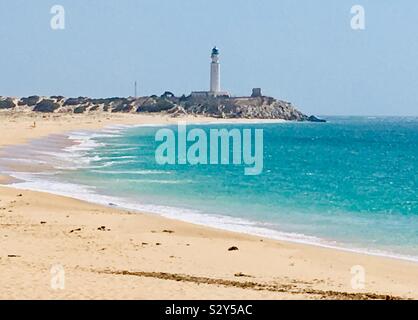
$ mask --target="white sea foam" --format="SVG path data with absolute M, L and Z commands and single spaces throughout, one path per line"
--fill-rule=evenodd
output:
M 116 143 L 108 142 L 106 146 L 107 146 L 106 150 L 109 151 L 127 151 L 136 150 L 138 149 L 137 146 L 142 146 L 138 144 L 132 145 L 134 144 L 130 144 Z M 116 148 L 112 148 L 113 145 Z
M 141 163 L 141 161 L 135 160 L 124 160 L 120 161 L 116 160 L 117 161 L 107 161 L 101 164 L 93 165 L 86 167 L 86 168 L 90 169 L 94 169 L 108 167 L 115 165 L 129 164 L 134 163 Z
M 57 169 L 70 170 L 74 170 L 82 168 L 89 168 L 92 163 L 106 160 L 97 155 L 90 155 L 89 152 L 99 147 L 104 147 L 105 144 L 96 140 L 96 138 L 104 138 L 119 137 L 122 128 L 111 128 L 107 128 L 102 131 L 90 132 L 92 131 L 75 131 L 68 134 L 67 137 L 72 143 L 71 145 L 60 150 L 56 151 L 38 151 L 39 154 L 51 157 L 57 161 L 52 161 Z M 114 163 L 105 163 L 99 167 L 111 166 Z M 124 156 L 123 159 L 134 159 L 127 156 Z

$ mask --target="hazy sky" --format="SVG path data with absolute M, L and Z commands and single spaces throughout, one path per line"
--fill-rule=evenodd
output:
M 209 86 L 209 72 L 211 46 L 217 45 L 221 52 L 222 88 L 236 95 L 249 95 L 252 87 L 261 87 L 265 94 L 293 102 L 304 112 L 314 114 L 418 115 L 418 1 L 414 0 L 296 0 L 53 0 L 0 0 L 0 96 L 26 96 L 30 94 L 104 97 L 133 95 L 133 82 L 138 79 L 140 95 L 158 94 L 168 89 L 179 95 L 195 90 L 207 90 Z M 364 5 L 366 15 L 366 30 L 352 31 L 350 8 L 356 4 Z M 51 30 L 51 7 L 57 3 L 65 7 L 66 30 Z

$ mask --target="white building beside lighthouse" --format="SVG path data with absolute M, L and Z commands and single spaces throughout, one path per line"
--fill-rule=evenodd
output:
M 221 96 L 225 96 L 230 97 L 229 93 L 225 91 L 221 91 L 221 81 L 220 68 L 219 49 L 215 46 L 212 50 L 211 56 L 210 73 L 210 87 L 209 91 L 197 91 L 190 93 L 194 97 L 201 97 L 214 96 L 216 97 Z

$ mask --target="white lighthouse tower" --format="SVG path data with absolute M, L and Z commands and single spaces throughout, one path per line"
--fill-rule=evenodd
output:
M 215 46 L 212 50 L 211 58 L 212 60 L 211 64 L 210 83 L 210 92 L 215 96 L 219 94 L 221 90 L 220 87 L 220 72 L 219 53 L 219 49 Z
M 230 96 L 229 92 L 225 91 L 221 91 L 220 78 L 220 72 L 219 53 L 219 49 L 215 46 L 212 50 L 211 56 L 210 81 L 210 91 L 193 91 L 191 94 L 192 97 L 201 97 L 199 98 L 206 97 L 228 97 Z

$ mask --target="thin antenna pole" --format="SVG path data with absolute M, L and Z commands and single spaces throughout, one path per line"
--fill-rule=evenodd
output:
M 137 98 L 137 81 L 135 81 L 134 84 L 134 97 Z

